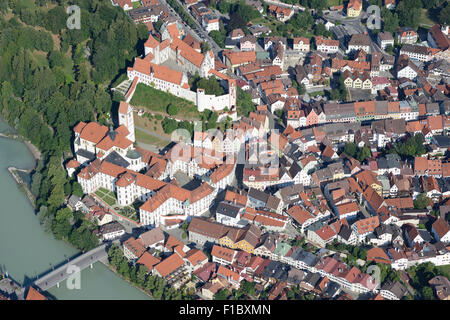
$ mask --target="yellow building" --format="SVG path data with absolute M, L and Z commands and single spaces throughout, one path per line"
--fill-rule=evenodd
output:
M 216 151 L 217 152 L 221 152 L 222 150 L 222 135 L 221 135 L 213 138 L 212 145 L 212 149 Z
M 350 0 L 347 6 L 347 16 L 350 17 L 357 17 L 360 15 L 362 8 L 362 0 Z

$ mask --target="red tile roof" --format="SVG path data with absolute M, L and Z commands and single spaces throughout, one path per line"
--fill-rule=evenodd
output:
M 80 138 L 96 144 L 100 142 L 104 137 L 108 131 L 109 130 L 106 126 L 98 124 L 97 122 L 90 122 L 82 129 L 81 133 Z
M 45 296 L 41 294 L 38 290 L 31 286 L 30 286 L 25 300 L 46 300 Z
M 159 273 L 161 277 L 166 277 L 184 265 L 184 260 L 176 253 L 172 254 L 172 255 L 165 259 L 154 267 L 155 270 Z
M 155 257 L 148 252 L 144 252 L 142 256 L 137 260 L 137 263 L 143 265 L 150 271 L 152 271 L 155 265 L 157 265 L 161 261 L 159 258 Z

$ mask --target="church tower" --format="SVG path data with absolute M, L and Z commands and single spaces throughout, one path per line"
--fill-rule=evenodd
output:
M 135 142 L 135 132 L 134 123 L 133 110 L 129 104 L 127 102 L 121 101 L 119 107 L 118 112 L 119 126 L 123 125 L 128 129 L 129 133 L 126 137 L 133 142 Z
M 236 106 L 237 96 L 236 80 L 234 79 L 228 79 L 228 85 L 229 103 L 229 109 L 231 110 L 233 109 L 231 108 Z

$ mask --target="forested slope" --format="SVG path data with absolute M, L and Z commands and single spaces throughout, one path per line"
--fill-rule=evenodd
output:
M 46 230 L 52 231 L 57 238 L 67 239 L 80 249 L 86 249 L 95 245 L 96 241 L 91 231 L 95 227 L 83 219 L 81 215 L 63 208 L 64 197 L 72 193 L 81 193 L 79 184 L 70 180 L 61 164 L 71 156 L 72 128 L 80 121 L 98 121 L 110 125 L 114 107 L 109 88 L 110 83 L 131 64 L 141 43 L 147 38 L 147 30 L 144 25 L 136 26 L 119 7 L 113 7 L 109 1 L 90 0 L 58 1 L 30 0 L 0 1 L 0 115 L 21 134 L 32 142 L 43 154 L 32 180 L 32 190 L 37 196 L 38 215 Z M 81 29 L 67 29 L 66 22 L 69 16 L 65 9 L 72 4 L 78 5 L 81 9 Z

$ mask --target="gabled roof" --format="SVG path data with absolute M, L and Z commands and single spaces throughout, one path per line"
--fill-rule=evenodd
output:
M 184 261 L 177 253 L 174 253 L 165 259 L 154 267 L 154 268 L 162 277 L 166 277 L 179 268 L 183 266 L 185 262 Z
M 450 228 L 447 222 L 443 219 L 439 218 L 433 223 L 432 227 L 436 232 L 440 238 L 444 237 L 450 230 Z
M 161 261 L 159 258 L 155 257 L 148 252 L 144 252 L 142 256 L 138 259 L 137 263 L 143 265 L 150 271 L 152 271 L 155 265 L 157 265 Z

